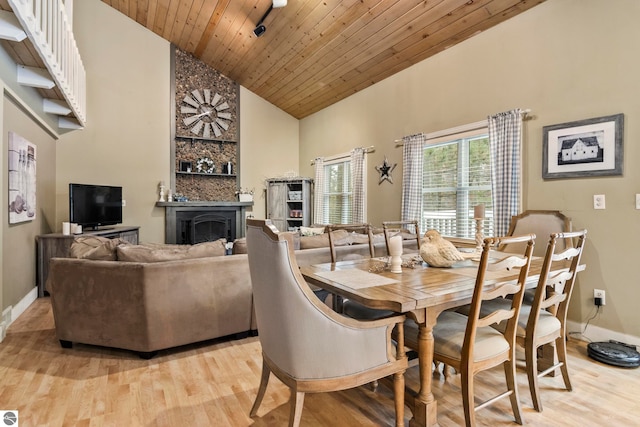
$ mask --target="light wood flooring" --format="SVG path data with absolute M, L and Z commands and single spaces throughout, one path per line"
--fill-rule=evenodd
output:
M 261 362 L 259 339 L 255 337 L 238 340 L 220 340 L 164 351 L 151 360 L 141 360 L 132 352 L 75 344 L 73 349 L 62 349 L 56 339 L 49 298 L 40 298 L 10 326 L 6 338 L 0 345 L 0 410 L 19 410 L 20 427 L 41 426 L 274 426 L 287 425 L 289 390 L 273 376 L 256 419 L 248 416 L 259 382 Z M 519 372 L 520 395 L 526 424 L 532 426 L 623 426 L 640 425 L 640 369 L 624 369 L 601 364 L 586 357 L 586 343 L 571 339 L 570 344 L 570 369 L 574 392 L 563 390 L 561 377 L 541 379 L 544 410 L 541 414 L 533 411 L 524 372 Z M 301 426 L 389 426 L 393 424 L 392 393 L 382 385 L 376 393 L 364 386 L 343 392 L 307 395 L 304 406 Z M 434 373 L 434 390 L 438 403 L 440 427 L 463 426 L 459 375 L 445 380 L 441 373 Z M 479 426 L 515 426 L 507 398 L 477 413 Z M 498 368 L 479 375 L 476 387 L 480 397 L 501 386 L 503 379 L 502 369 Z M 418 370 L 416 366 L 407 372 L 407 383 L 415 385 Z M 411 413 L 406 410 L 406 425 Z

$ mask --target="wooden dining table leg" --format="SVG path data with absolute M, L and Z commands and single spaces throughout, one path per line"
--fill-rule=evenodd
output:
M 410 427 L 437 426 L 437 403 L 432 392 L 431 386 L 432 382 L 432 372 L 434 344 L 434 340 L 432 331 L 435 324 L 435 319 L 429 320 L 429 316 L 424 316 L 427 318 L 419 320 L 418 350 L 419 364 L 420 390 L 414 401 L 413 416 L 409 424 Z

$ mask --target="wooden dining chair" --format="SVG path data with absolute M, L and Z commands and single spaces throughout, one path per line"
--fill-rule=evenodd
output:
M 560 368 L 566 389 L 572 390 L 567 364 L 566 343 L 567 334 L 566 321 L 568 308 L 578 272 L 584 268 L 580 262 L 586 238 L 586 230 L 572 232 L 551 234 L 548 242 L 541 272 L 532 302 L 523 304 L 519 317 L 516 333 L 517 344 L 524 349 L 527 375 L 534 408 L 540 412 L 542 408 L 538 379 Z M 538 350 L 542 345 L 556 343 L 552 348 L 558 361 L 540 372 L 538 372 Z M 506 307 L 507 301 L 494 300 L 483 306 L 482 311 L 487 312 Z M 576 246 L 558 249 L 558 242 L 576 240 Z M 507 325 L 503 323 L 494 326 L 499 330 L 503 330 Z M 569 263 L 568 267 L 557 266 L 558 263 Z
M 338 258 L 336 248 L 340 243 L 336 237 L 336 231 L 341 230 L 346 230 L 349 234 L 346 244 L 354 245 L 355 244 L 368 244 L 370 257 L 375 257 L 375 250 L 371 225 L 365 223 L 363 224 L 329 224 L 326 228 L 328 233 L 331 258 L 331 262 L 337 262 Z
M 419 229 L 418 221 L 412 220 L 410 221 L 385 221 L 382 223 L 383 227 L 383 231 L 385 239 L 385 243 L 387 251 L 387 255 L 390 255 L 389 248 L 390 238 L 395 235 L 400 234 L 403 236 L 403 240 L 406 239 L 408 240 L 414 238 L 417 244 L 417 251 L 420 251 L 421 235 Z
M 434 360 L 453 368 L 461 374 L 462 399 L 466 426 L 476 426 L 475 412 L 503 397 L 509 396 L 515 419 L 518 424 L 523 424 L 516 380 L 515 333 L 534 245 L 535 235 L 525 235 L 499 238 L 485 238 L 479 264 L 468 317 L 458 312 L 447 310 L 441 313 L 433 330 L 434 344 Z M 502 364 L 504 368 L 507 390 L 492 398 L 476 405 L 474 395 L 474 377 L 477 373 L 494 367 Z M 523 255 L 509 254 L 499 254 L 500 259 L 492 259 L 495 255 L 494 249 L 500 244 L 525 243 L 526 247 Z M 414 322 L 408 320 L 405 324 L 405 346 L 417 351 L 418 341 L 418 329 Z M 512 296 L 509 307 L 482 315 L 480 309 L 487 301 Z M 514 269 L 519 269 L 517 280 L 499 281 L 500 274 Z M 503 332 L 492 328 L 491 324 L 506 321 L 506 327 Z
M 269 220 L 247 219 L 247 248 L 257 324 L 263 359 L 261 380 L 255 401 L 250 412 L 252 417 L 256 415 L 265 394 L 271 372 L 291 389 L 289 426 L 296 426 L 300 424 L 305 393 L 338 391 L 359 386 L 392 375 L 396 417 L 395 426 L 404 426 L 404 373 L 408 364 L 403 345 L 403 323 L 406 317 L 401 315 L 379 320 L 363 322 L 339 315 L 317 299 L 299 271 L 293 248 L 293 238 L 291 233 L 279 233 Z M 391 335 L 394 328 L 399 332 L 397 341 L 392 340 Z

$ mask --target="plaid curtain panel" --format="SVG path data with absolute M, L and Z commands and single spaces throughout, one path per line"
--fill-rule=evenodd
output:
M 521 173 L 520 171 L 521 155 L 522 123 L 522 110 L 516 109 L 488 117 L 488 127 L 490 143 L 490 153 L 492 180 L 494 231 L 496 236 L 503 236 L 507 234 L 511 217 L 519 213 L 519 201 Z
M 351 166 L 352 188 L 352 223 L 365 223 L 364 212 L 365 197 L 364 184 L 364 170 L 365 152 L 363 148 L 356 148 L 351 151 Z
M 313 222 L 317 224 L 324 224 L 324 162 L 322 157 L 319 157 L 314 160 L 315 172 L 315 176 L 314 183 L 315 187 L 314 198 L 314 217 Z
M 422 133 L 403 137 L 403 173 L 402 192 L 401 221 L 417 220 L 421 224 L 423 201 L 422 193 L 423 177 L 423 148 L 426 141 L 426 135 Z

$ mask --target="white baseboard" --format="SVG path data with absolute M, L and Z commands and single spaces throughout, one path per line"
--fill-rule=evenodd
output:
M 7 330 L 13 321 L 19 317 L 38 297 L 38 292 L 37 287 L 35 287 L 30 291 L 14 306 L 10 306 L 3 310 L 1 319 L 0 320 L 0 343 L 4 340 Z
M 8 328 L 11 323 L 12 313 L 12 306 L 10 306 L 3 310 L 0 320 L 0 342 L 2 342 L 6 336 L 6 333 Z
M 29 293 L 23 297 L 13 308 L 11 312 L 11 322 L 13 322 L 13 319 L 17 319 L 31 304 L 37 300 L 38 296 L 38 291 L 37 287 L 33 287 Z
M 585 324 L 571 321 L 567 321 L 567 329 L 568 333 L 571 337 L 591 342 L 599 342 L 612 340 L 640 347 L 640 337 L 630 335 L 605 329 L 591 324 L 587 326 L 585 331 Z

